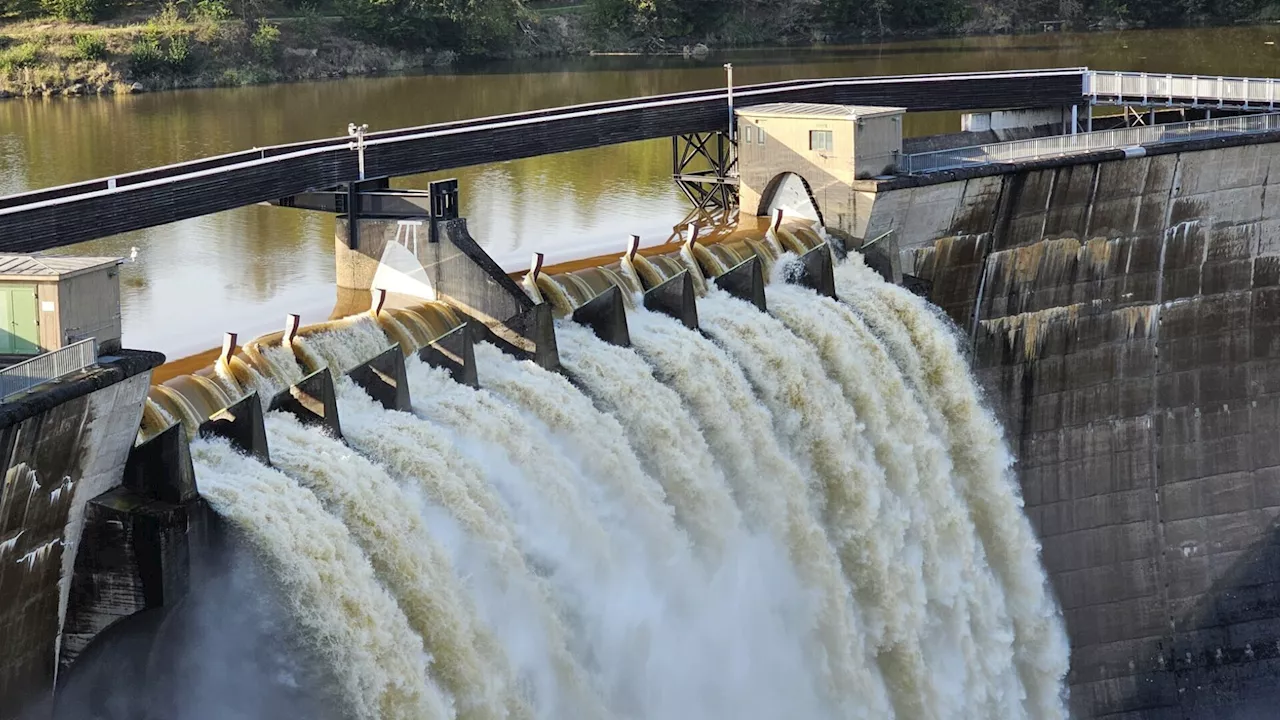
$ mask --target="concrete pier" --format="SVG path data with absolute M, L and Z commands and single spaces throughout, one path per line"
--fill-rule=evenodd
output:
M 62 653 L 73 654 L 82 646 L 81 635 L 91 635 L 112 621 L 98 612 L 99 619 L 73 623 L 63 638 L 66 609 L 77 602 L 77 552 L 84 532 L 98 533 L 98 511 L 107 509 L 99 497 L 119 486 L 135 439 L 152 368 L 164 361 L 158 353 L 122 351 L 118 357 L 101 359 L 99 366 L 86 373 L 0 405 L 0 458 L 5 472 L 0 501 L 0 637 L 5 638 L 5 652 L 0 657 L 0 719 L 16 718 L 28 707 L 37 712 L 51 699 Z M 116 507 L 133 521 L 146 522 L 128 508 Z

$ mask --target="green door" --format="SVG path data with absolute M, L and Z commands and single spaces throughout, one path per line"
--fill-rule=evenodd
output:
M 40 352 L 38 324 L 38 304 L 35 286 L 0 286 L 0 322 L 7 323 L 0 333 L 0 354 L 13 354 L 34 355 Z

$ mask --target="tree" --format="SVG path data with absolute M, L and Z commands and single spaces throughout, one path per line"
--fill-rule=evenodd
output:
M 523 9 L 518 0 L 340 0 L 339 8 L 343 15 L 374 40 L 405 48 L 451 49 L 471 53 L 482 53 L 500 46 L 514 34 L 517 21 Z

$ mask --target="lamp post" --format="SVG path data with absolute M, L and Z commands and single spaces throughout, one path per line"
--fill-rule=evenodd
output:
M 349 149 L 358 150 L 359 176 L 359 180 L 363 181 L 365 178 L 365 162 L 364 153 L 365 143 L 364 138 L 368 128 L 367 124 L 356 125 L 355 123 L 349 123 L 348 128 L 348 135 L 355 138 L 354 142 L 349 144 Z
M 735 124 L 733 94 L 733 67 L 732 63 L 727 63 L 723 65 L 727 75 L 727 99 L 729 128 L 728 133 L 730 141 L 733 141 L 735 137 Z

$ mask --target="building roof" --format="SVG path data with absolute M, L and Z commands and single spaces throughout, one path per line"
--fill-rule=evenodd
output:
M 78 275 L 122 262 L 122 258 L 42 255 L 20 255 L 0 254 L 0 281 L 15 281 L 41 279 L 61 279 Z
M 772 103 L 735 109 L 737 114 L 755 117 L 795 117 L 818 118 L 852 119 L 902 113 L 906 108 L 878 106 L 859 106 L 807 103 Z

